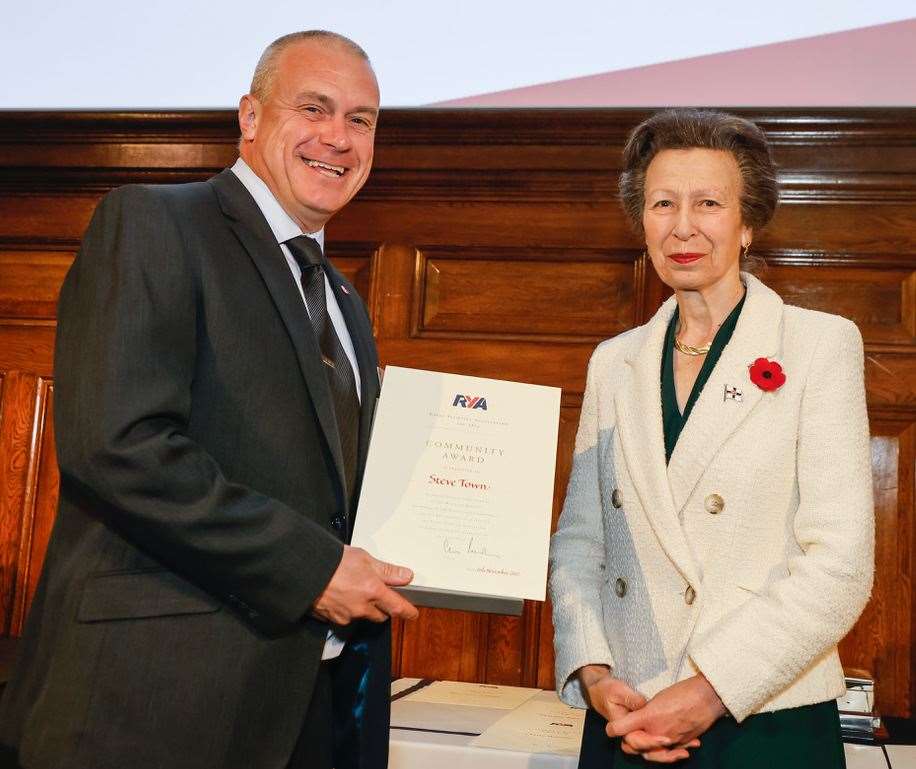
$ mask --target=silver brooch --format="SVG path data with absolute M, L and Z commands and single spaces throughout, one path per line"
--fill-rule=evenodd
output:
M 726 384 L 724 388 L 724 401 L 731 400 L 739 402 L 743 402 L 743 393 L 737 386 L 730 386 Z

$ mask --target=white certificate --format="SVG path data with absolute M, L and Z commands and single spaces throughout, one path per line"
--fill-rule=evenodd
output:
M 352 542 L 380 559 L 411 567 L 416 575 L 410 589 L 438 597 L 463 594 L 517 600 L 544 600 L 545 592 L 560 402 L 559 388 L 387 366 L 375 420 Z M 434 598 L 421 604 L 460 607 Z M 463 604 L 465 608 L 492 609 Z M 407 592 L 414 601 L 417 592 Z
M 578 756 L 584 727 L 585 710 L 570 707 L 559 700 L 555 692 L 544 691 L 529 699 L 492 725 L 472 741 L 473 746 L 537 753 L 547 753 Z
M 453 705 L 504 710 L 512 710 L 542 691 L 538 689 L 465 682 L 443 681 L 436 681 L 405 696 L 403 701 Z

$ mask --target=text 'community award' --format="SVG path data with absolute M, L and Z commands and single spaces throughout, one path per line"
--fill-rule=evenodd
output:
M 352 542 L 378 558 L 410 567 L 416 573 L 412 584 L 399 590 L 418 605 L 518 614 L 524 599 L 544 600 L 554 480 L 561 389 L 557 388 L 388 366 L 386 370 L 372 436 Z

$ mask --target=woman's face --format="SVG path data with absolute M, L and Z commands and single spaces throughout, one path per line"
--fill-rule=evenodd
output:
M 741 201 L 742 181 L 736 160 L 729 151 L 693 148 L 660 151 L 651 161 L 646 171 L 643 219 L 648 254 L 660 279 L 674 290 L 702 290 L 739 282 L 739 257 L 743 245 L 751 242 L 752 230 L 742 224 Z

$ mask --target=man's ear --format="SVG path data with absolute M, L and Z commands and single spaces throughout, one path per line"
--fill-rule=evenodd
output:
M 260 109 L 260 104 L 256 98 L 250 94 L 246 94 L 240 98 L 238 113 L 238 117 L 241 134 L 243 141 L 253 141 L 256 134 Z

